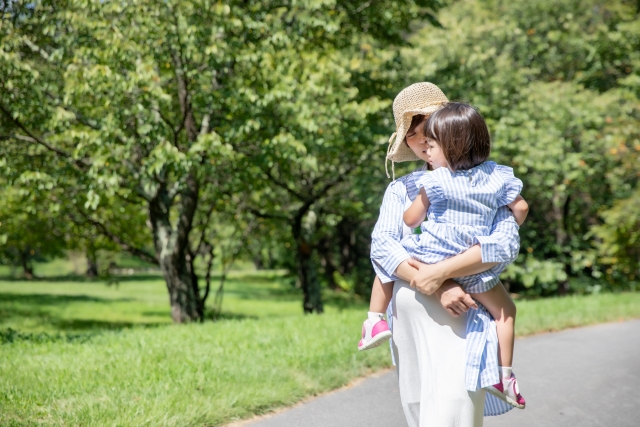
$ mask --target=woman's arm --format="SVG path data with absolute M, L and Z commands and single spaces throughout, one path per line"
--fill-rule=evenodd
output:
M 409 255 L 400 242 L 403 235 L 403 222 L 402 220 L 407 192 L 404 182 L 400 179 L 390 183 L 386 190 L 380 210 L 380 214 L 372 233 L 371 251 L 370 255 L 374 268 L 384 283 L 395 280 L 397 278 L 394 274 L 399 264 L 408 259 Z M 385 279 L 379 275 L 382 272 L 386 273 Z
M 429 295 L 436 291 L 444 282 L 446 279 L 467 276 L 480 273 L 488 270 L 499 263 L 483 263 L 481 249 L 479 245 L 475 245 L 463 253 L 431 265 L 424 264 L 416 260 L 410 259 L 400 264 L 396 272 L 396 276 L 400 277 L 410 282 L 411 286 L 423 293 Z
M 518 195 L 515 200 L 507 205 L 512 211 L 516 221 L 519 226 L 524 222 L 526 218 L 529 211 L 529 206 L 525 200 L 522 196 Z
M 428 197 L 424 188 L 420 188 L 420 191 L 418 197 L 416 197 L 408 209 L 403 213 L 403 219 L 406 225 L 412 229 L 418 227 L 424 220 L 430 204 Z
M 472 308 L 477 308 L 477 305 L 471 297 L 457 283 L 450 279 L 446 279 L 443 283 L 433 294 L 439 299 L 442 306 L 454 317 L 458 317 Z M 409 262 L 403 261 L 399 266 L 396 272 L 397 276 L 408 282 L 412 282 L 419 270 L 411 266 Z M 417 261 L 411 260 L 411 264 L 418 264 L 429 269 L 432 265 L 423 264 Z M 463 265 L 466 262 L 462 261 Z

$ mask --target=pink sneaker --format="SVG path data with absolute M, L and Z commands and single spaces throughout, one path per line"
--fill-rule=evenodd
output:
M 387 322 L 383 319 L 375 321 L 368 319 L 364 321 L 362 329 L 362 338 L 358 344 L 358 350 L 362 351 L 376 347 L 388 340 L 393 335 L 389 329 Z
M 497 384 L 484 388 L 489 392 L 500 399 L 519 409 L 524 409 L 526 405 L 525 399 L 520 395 L 517 381 L 513 373 L 510 378 L 502 380 L 503 381 Z

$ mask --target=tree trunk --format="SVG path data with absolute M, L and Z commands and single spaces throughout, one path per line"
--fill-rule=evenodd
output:
M 298 275 L 303 293 L 303 308 L 305 313 L 323 313 L 323 307 L 320 286 L 317 276 L 317 272 L 313 265 L 312 250 L 308 243 L 300 241 L 297 249 L 298 271 Z
M 33 267 L 31 260 L 30 254 L 30 250 L 28 248 L 27 250 L 21 251 L 21 263 L 23 270 L 24 275 L 27 280 L 31 280 L 34 278 Z
M 306 240 L 303 235 L 302 222 L 303 217 L 307 212 L 308 206 L 299 211 L 294 218 L 292 226 L 292 233 L 296 243 L 296 256 L 298 271 L 298 276 L 303 294 L 303 309 L 305 313 L 323 313 L 323 306 L 320 288 L 320 284 L 317 277 L 317 272 L 314 267 L 312 258 L 313 250 L 310 244 Z
M 171 198 L 164 187 L 159 189 L 157 195 L 149 203 L 149 214 L 156 255 L 165 280 L 169 296 L 172 318 L 175 323 L 185 323 L 203 320 L 203 305 L 200 299 L 197 278 L 193 268 L 193 260 L 188 249 L 189 245 L 189 235 L 198 195 L 197 185 L 189 176 L 188 187 L 181 195 L 181 207 L 178 223 L 173 227 L 170 218 Z
M 334 273 L 337 272 L 337 269 L 333 263 L 331 249 L 331 241 L 327 238 L 325 238 L 318 247 L 318 252 L 320 257 L 320 261 L 324 271 L 325 278 L 326 278 L 329 289 L 335 290 L 339 288 L 335 281 L 334 277 Z
M 98 276 L 99 273 L 98 268 L 97 256 L 95 252 L 96 251 L 87 251 L 86 255 L 87 261 L 87 267 L 86 276 L 90 278 L 94 278 Z
M 262 259 L 261 254 L 258 254 L 253 256 L 253 263 L 256 270 L 263 270 L 264 268 L 264 264 Z
M 160 265 L 166 284 L 169 295 L 172 319 L 177 323 L 188 323 L 202 320 L 202 315 L 199 308 L 200 299 L 197 291 L 197 282 L 194 287 L 193 277 L 189 270 L 186 258 L 173 255 L 169 255 L 160 259 Z

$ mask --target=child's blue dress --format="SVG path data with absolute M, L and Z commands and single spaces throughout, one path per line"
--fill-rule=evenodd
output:
M 422 234 L 406 236 L 401 242 L 411 257 L 428 264 L 433 264 L 461 253 L 474 245 L 482 242 L 482 237 L 490 235 L 492 225 L 497 209 L 510 203 L 518 196 L 523 186 L 522 181 L 515 177 L 512 168 L 488 161 L 468 170 L 452 172 L 445 167 L 421 174 L 415 181 L 418 188 L 424 188 L 430 202 L 426 220 L 421 225 Z M 468 293 L 481 293 L 489 290 L 498 283 L 500 270 L 491 269 L 491 274 L 484 273 L 455 279 Z

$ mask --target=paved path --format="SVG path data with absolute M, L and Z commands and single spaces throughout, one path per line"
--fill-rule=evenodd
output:
M 516 341 L 516 370 L 528 407 L 524 410 L 514 410 L 503 416 L 485 418 L 484 427 L 640 427 L 640 319 L 628 322 L 600 325 L 525 338 Z M 244 424 L 249 427 L 395 427 L 406 426 L 400 405 L 395 370 L 372 377 L 353 387 L 332 393 L 272 416 Z

